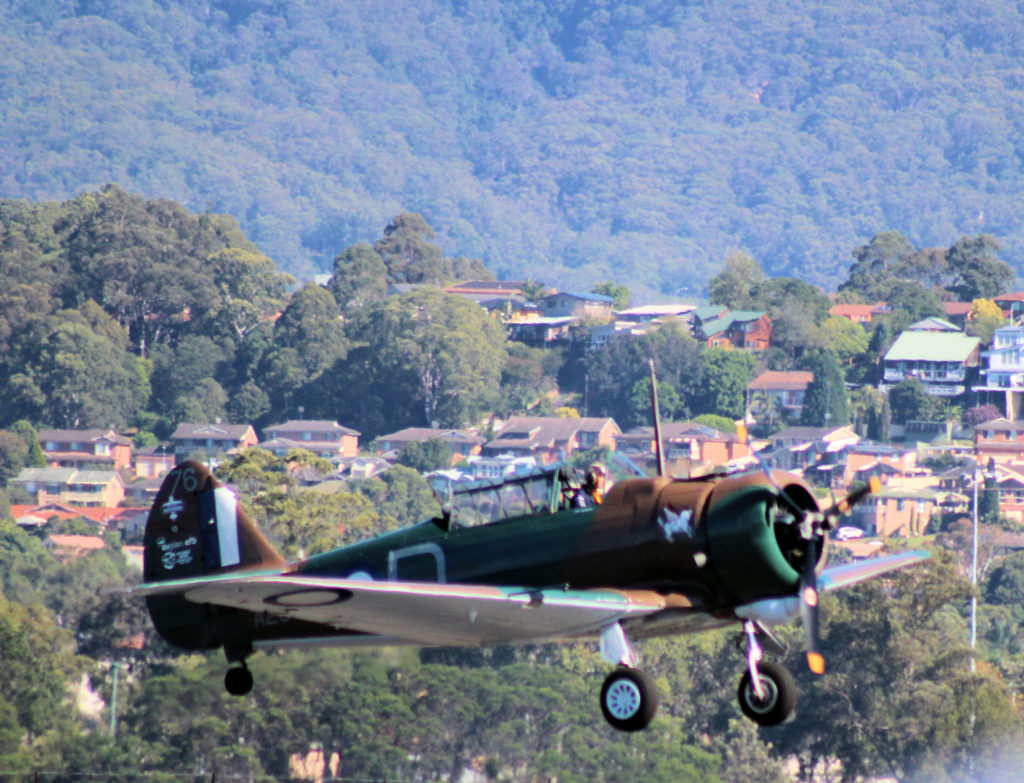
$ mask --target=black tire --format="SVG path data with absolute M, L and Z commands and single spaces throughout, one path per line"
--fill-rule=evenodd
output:
M 620 668 L 610 673 L 606 678 L 601 689 L 600 702 L 603 715 L 610 725 L 620 731 L 631 732 L 644 729 L 651 721 L 657 712 L 658 704 L 658 697 L 656 689 L 648 676 L 639 670 L 627 668 Z
M 246 666 L 228 668 L 225 677 L 225 688 L 231 695 L 240 696 L 248 694 L 252 689 L 254 681 L 253 676 Z
M 792 712 L 796 703 L 796 684 L 790 672 L 782 665 L 768 661 L 763 661 L 758 666 L 761 683 L 766 696 L 763 700 L 757 697 L 749 670 L 744 673 L 738 688 L 738 699 L 741 710 L 749 719 L 762 726 L 774 726 L 786 720 Z

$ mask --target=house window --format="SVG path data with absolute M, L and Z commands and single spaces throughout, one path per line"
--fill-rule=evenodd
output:
M 904 499 L 898 499 L 897 502 L 897 511 L 900 512 L 904 511 L 905 503 Z

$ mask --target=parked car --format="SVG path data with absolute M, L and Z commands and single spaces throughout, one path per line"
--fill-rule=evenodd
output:
M 861 538 L 866 535 L 864 530 L 853 526 L 840 526 L 836 531 L 834 537 L 837 540 L 847 540 Z

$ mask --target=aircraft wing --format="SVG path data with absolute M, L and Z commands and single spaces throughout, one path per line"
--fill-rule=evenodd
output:
M 196 578 L 140 585 L 129 592 L 137 596 L 178 594 L 195 603 L 217 605 L 318 623 L 335 628 L 382 636 L 425 645 L 485 644 L 570 637 L 595 632 L 607 625 L 626 618 L 652 614 L 666 608 L 667 598 L 647 591 L 623 591 L 607 589 L 573 591 L 462 584 L 370 581 L 263 572 Z
M 913 550 L 906 552 L 884 557 L 867 559 L 862 561 L 829 567 L 824 570 L 818 580 L 819 590 L 832 590 L 844 587 L 878 576 L 882 574 L 927 560 L 931 556 L 928 552 L 920 550 Z

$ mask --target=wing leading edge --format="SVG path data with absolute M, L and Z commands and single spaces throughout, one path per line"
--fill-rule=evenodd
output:
M 913 550 L 903 553 L 846 564 L 828 567 L 823 571 L 819 579 L 819 588 L 823 590 L 831 590 L 838 589 L 899 569 L 921 562 L 930 558 L 930 554 L 922 550 Z
M 318 623 L 335 628 L 428 645 L 487 644 L 571 637 L 595 632 L 620 620 L 653 614 L 666 608 L 669 598 L 645 591 L 591 590 L 575 591 L 442 583 L 384 582 L 299 576 L 286 574 L 251 573 L 180 580 L 139 586 L 131 592 L 138 595 L 178 594 L 195 603 L 216 605 Z

